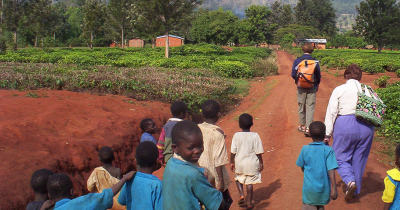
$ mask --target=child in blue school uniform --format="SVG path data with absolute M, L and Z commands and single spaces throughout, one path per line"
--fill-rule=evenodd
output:
M 140 122 L 140 127 L 143 132 L 142 136 L 141 137 L 140 142 L 149 141 L 154 142 L 152 143 L 157 144 L 157 142 L 155 138 L 154 138 L 152 134 L 156 133 L 157 131 L 156 125 L 154 121 L 152 119 L 148 118 L 144 119 Z
M 315 121 L 309 125 L 309 132 L 313 141 L 313 143 L 303 146 L 296 163 L 301 168 L 304 173 L 304 176 L 302 192 L 302 202 L 303 200 L 302 210 L 323 210 L 325 205 L 329 203 L 330 199 L 336 200 L 338 195 L 336 186 L 335 171 L 338 166 L 335 154 L 332 148 L 326 145 L 323 141 L 325 137 L 325 131 L 326 129 L 325 124 L 319 121 Z
M 400 164 L 400 146 L 399 144 L 396 148 L 395 155 L 395 160 L 396 168 L 387 171 L 388 176 L 384 178 L 385 189 L 383 193 L 382 200 L 383 200 L 385 204 L 384 206 L 384 210 L 393 210 L 400 209 L 400 194 L 398 190 L 400 182 L 400 170 L 399 172 Z
M 47 185 L 49 197 L 51 202 L 56 204 L 54 210 L 69 210 L 73 209 L 86 210 L 105 210 L 111 208 L 113 205 L 113 199 L 114 195 L 118 193 L 121 189 L 124 183 L 130 179 L 131 179 L 135 172 L 132 171 L 124 176 L 119 182 L 110 188 L 105 189 L 100 193 L 90 193 L 86 195 L 75 198 L 73 196 L 73 185 L 72 181 L 69 176 L 63 173 L 58 173 L 53 175 L 49 177 Z
M 194 122 L 188 121 L 180 121 L 174 126 L 171 133 L 172 139 L 172 144 L 171 146 L 174 153 L 172 158 L 168 162 L 164 171 L 163 178 L 163 189 L 162 193 L 163 199 L 163 210 L 200 210 L 200 204 L 204 205 L 205 209 L 211 210 L 226 209 L 227 204 L 223 199 L 222 193 L 213 187 L 207 180 L 204 174 L 204 169 L 199 167 L 198 161 L 203 151 L 203 138 L 201 130 Z
M 128 210 L 162 210 L 162 181 L 151 173 L 159 169 L 161 165 L 158 165 L 158 150 L 157 145 L 149 141 L 144 141 L 137 146 L 136 151 L 136 161 L 140 167 L 138 171 L 132 179 L 125 183 L 122 189 L 118 198 L 118 203 L 122 205 L 126 205 Z

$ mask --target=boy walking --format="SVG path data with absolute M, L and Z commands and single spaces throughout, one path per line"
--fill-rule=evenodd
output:
M 162 198 L 161 194 L 162 190 L 162 181 L 158 178 L 151 174 L 159 168 L 157 162 L 158 155 L 158 151 L 156 145 L 150 141 L 144 141 L 139 144 L 136 149 L 136 153 L 135 157 L 139 166 L 139 170 L 132 179 L 125 183 L 122 189 L 118 198 L 118 203 L 122 205 L 126 205 L 128 210 L 162 210 Z
M 171 132 L 175 124 L 182 120 L 186 118 L 187 109 L 187 105 L 183 102 L 181 101 L 177 101 L 173 103 L 172 104 L 170 108 L 173 117 L 169 119 L 162 129 L 157 145 L 159 153 L 159 162 L 162 164 L 166 164 L 171 157 L 172 157 L 171 140 Z
M 209 100 L 204 102 L 202 106 L 202 113 L 205 120 L 203 123 L 198 125 L 202 132 L 204 145 L 204 150 L 198 162 L 200 166 L 207 169 L 207 179 L 211 184 L 215 188 L 222 192 L 224 194 L 224 198 L 230 198 L 228 188 L 230 184 L 229 174 L 225 166 L 229 161 L 226 149 L 225 142 L 225 135 L 222 129 L 214 124 L 219 120 L 220 112 L 220 107 L 219 103 L 213 100 Z
M 302 199 L 303 203 L 302 210 L 323 210 L 325 205 L 329 203 L 330 199 L 336 200 L 338 195 L 336 186 L 335 169 L 338 168 L 337 160 L 332 148 L 326 145 L 323 141 L 324 140 L 326 127 L 323 122 L 318 121 L 311 123 L 309 129 L 313 142 L 308 145 L 304 145 L 297 160 L 296 165 L 300 167 L 304 173 L 304 178 L 302 192 Z
M 204 205 L 205 209 L 216 210 L 221 207 L 225 208 L 226 205 L 222 198 L 222 193 L 212 187 L 204 175 L 204 169 L 199 167 L 198 161 L 203 151 L 203 138 L 202 133 L 198 126 L 193 122 L 189 121 L 183 121 L 177 123 L 172 130 L 172 149 L 174 153 L 173 157 L 168 162 L 164 171 L 163 178 L 163 189 L 162 193 L 163 199 L 163 210 L 184 210 L 195 209 L 199 210 L 201 208 L 200 204 Z

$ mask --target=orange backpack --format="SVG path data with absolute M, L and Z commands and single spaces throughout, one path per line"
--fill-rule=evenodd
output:
M 318 63 L 318 61 L 314 60 L 310 60 L 304 59 L 296 66 L 297 74 L 295 80 L 297 87 L 304 88 L 313 88 L 314 86 L 314 71 Z

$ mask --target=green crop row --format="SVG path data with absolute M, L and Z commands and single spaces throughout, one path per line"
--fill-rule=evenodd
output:
M 224 104 L 235 104 L 238 99 L 238 91 L 234 81 L 220 76 L 211 70 L 203 69 L 188 69 L 144 67 L 135 69 L 133 68 L 120 68 L 109 66 L 95 66 L 87 67 L 58 64 L 34 64 L 12 63 L 3 63 L 0 67 L 0 88 L 4 89 L 31 90 L 43 88 L 76 91 L 86 91 L 90 92 L 119 94 L 140 100 L 156 100 L 170 102 L 177 100 L 182 100 L 188 103 L 189 108 L 197 112 L 201 104 L 210 98 L 214 98 Z
M 362 70 L 367 73 L 376 73 L 388 71 L 395 72 L 400 69 L 400 52 L 394 51 L 382 51 L 381 55 L 374 51 L 368 50 L 346 49 L 327 49 L 323 50 L 314 50 L 313 57 L 321 62 L 321 65 L 325 65 L 329 68 L 345 68 L 349 65 L 353 63 L 359 65 Z
M 201 44 L 199 45 L 185 45 L 178 47 L 171 47 L 169 60 L 164 57 L 164 48 L 127 48 L 123 49 L 117 48 L 96 48 L 92 50 L 71 48 L 49 49 L 44 50 L 35 48 L 23 49 L 16 52 L 8 51 L 4 55 L 0 55 L 0 62 L 44 63 L 63 64 L 74 64 L 84 66 L 105 65 L 109 66 L 138 68 L 141 67 L 156 67 L 171 68 L 188 69 L 195 68 L 212 69 L 222 76 L 234 78 L 248 78 L 254 75 L 253 69 L 251 67 L 256 62 L 269 56 L 272 51 L 268 49 L 264 48 L 244 47 L 246 48 L 232 48 L 232 51 L 228 51 L 219 46 L 207 44 Z

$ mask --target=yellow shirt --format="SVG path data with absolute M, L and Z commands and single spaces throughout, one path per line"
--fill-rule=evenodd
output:
M 386 203 L 392 203 L 395 196 L 395 186 L 387 176 L 384 180 L 385 188 L 384 192 L 383 193 L 382 200 Z M 400 172 L 397 168 L 387 171 L 388 176 L 390 176 L 393 180 L 398 181 L 400 181 Z
M 215 125 L 204 122 L 204 123 L 198 125 L 202 132 L 203 136 L 204 146 L 204 150 L 198 162 L 201 167 L 206 169 L 205 171 L 207 179 L 213 187 L 218 189 L 219 185 L 219 179 L 221 179 L 225 182 L 223 187 L 224 191 L 229 188 L 230 182 L 229 175 L 227 170 L 225 166 L 229 161 L 226 149 L 225 140 L 225 136 L 221 128 Z M 219 177 L 215 168 L 221 166 L 222 166 L 222 177 Z

